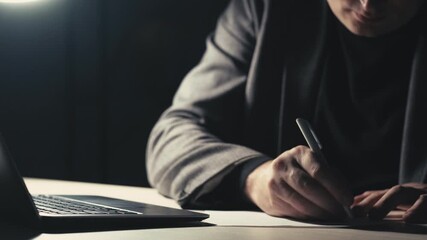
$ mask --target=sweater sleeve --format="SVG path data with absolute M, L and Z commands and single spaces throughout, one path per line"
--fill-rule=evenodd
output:
M 245 106 L 245 90 L 248 72 L 256 42 L 257 26 L 259 15 L 255 6 L 260 4 L 253 0 L 233 0 L 218 21 L 217 27 L 213 34 L 208 37 L 206 51 L 200 63 L 184 79 L 175 96 L 172 106 L 164 112 L 152 130 L 147 147 L 147 156 L 146 160 L 148 177 L 151 185 L 157 188 L 160 193 L 176 200 L 183 208 L 229 208 L 240 191 L 234 195 L 229 195 L 229 191 L 219 191 L 218 186 L 228 186 L 227 181 L 237 182 L 237 187 L 239 179 L 235 179 L 229 176 L 240 176 L 236 173 L 236 168 L 246 161 L 267 161 L 270 157 L 242 145 L 242 136 Z

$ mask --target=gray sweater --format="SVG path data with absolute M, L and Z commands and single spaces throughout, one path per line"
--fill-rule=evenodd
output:
M 331 24 L 332 15 L 325 1 L 301 0 L 233 0 L 220 18 L 216 30 L 207 38 L 207 49 L 200 63 L 185 78 L 175 96 L 172 106 L 164 112 L 152 130 L 147 149 L 147 173 L 151 184 L 162 194 L 176 200 L 184 207 L 209 208 L 216 205 L 227 205 L 227 196 L 215 196 L 209 195 L 234 168 L 247 161 L 264 161 L 272 159 L 285 150 L 305 143 L 294 122 L 297 117 L 312 119 L 316 102 L 315 96 L 318 89 L 322 68 L 322 63 L 328 51 L 326 37 Z M 427 160 L 427 141 L 424 135 L 427 131 L 427 115 L 422 113 L 426 111 L 427 70 L 426 26 L 420 35 L 412 70 L 405 117 L 400 164 L 399 182 L 426 182 Z M 425 26 L 426 20 L 424 12 L 422 21 Z

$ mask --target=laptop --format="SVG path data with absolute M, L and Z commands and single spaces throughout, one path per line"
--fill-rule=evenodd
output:
M 0 135 L 0 188 L 2 195 L 0 198 L 0 221 L 10 222 L 34 229 L 44 231 L 74 229 L 120 229 L 143 228 L 168 225 L 178 226 L 200 221 L 209 217 L 209 215 L 181 209 L 176 209 L 154 205 L 111 198 L 100 196 L 78 195 L 37 195 L 31 196 L 13 161 L 4 140 Z

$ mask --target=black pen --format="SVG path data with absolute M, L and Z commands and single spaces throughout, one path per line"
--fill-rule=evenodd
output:
M 320 157 L 320 161 L 327 165 L 328 164 L 321 150 L 322 146 L 317 136 L 313 130 L 310 124 L 307 120 L 301 118 L 297 118 L 296 121 L 306 141 L 310 148 L 316 155 Z M 349 207 L 350 206 L 345 206 L 343 205 L 344 210 L 346 213 L 348 218 L 353 218 L 353 215 Z

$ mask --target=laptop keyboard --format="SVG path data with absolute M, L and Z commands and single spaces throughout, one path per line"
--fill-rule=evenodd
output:
M 70 200 L 65 198 L 54 196 L 41 195 L 37 195 L 32 197 L 39 212 L 47 214 L 56 215 L 78 215 L 103 214 L 101 215 L 110 214 L 136 214 L 138 213 L 119 209 L 111 208 L 103 206 L 76 201 Z

